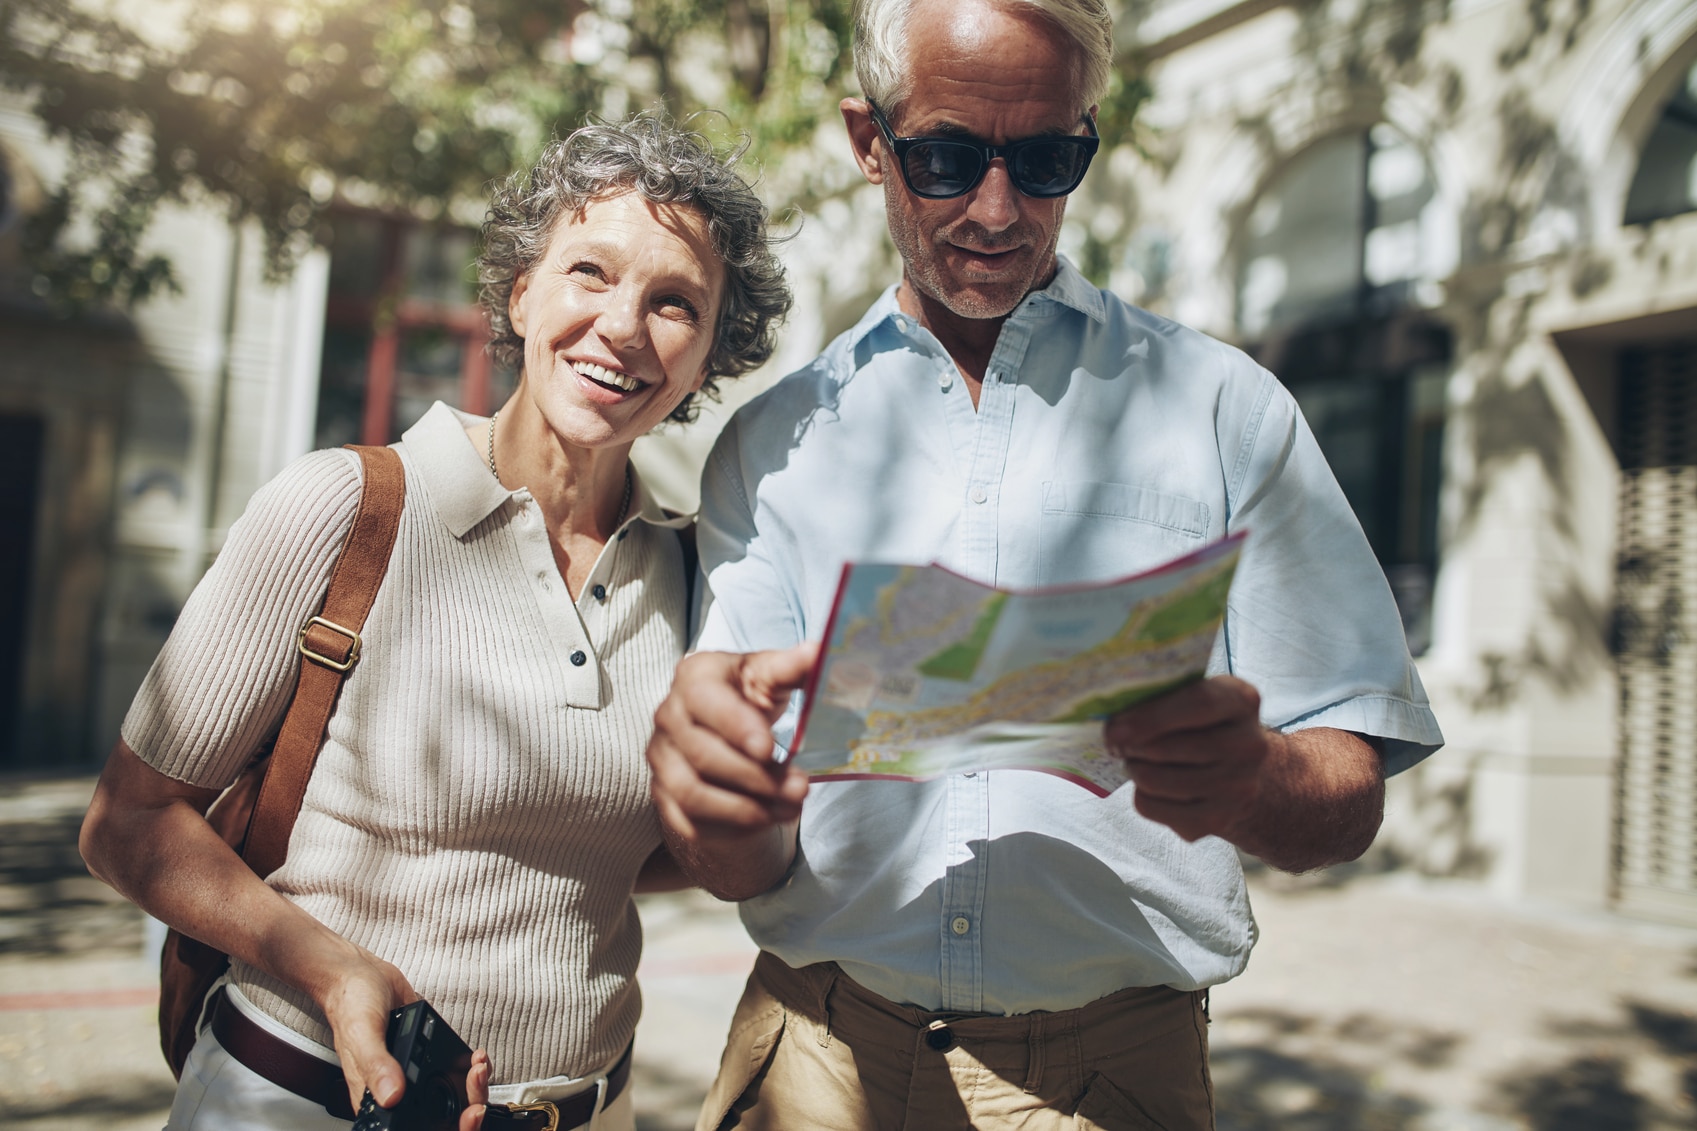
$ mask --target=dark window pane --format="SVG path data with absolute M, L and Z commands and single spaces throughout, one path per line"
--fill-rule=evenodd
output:
M 435 401 L 440 400 L 452 406 L 459 405 L 461 362 L 464 348 L 462 339 L 440 328 L 428 327 L 407 331 L 402 338 L 396 376 L 396 399 L 392 438 L 396 439 L 422 417 Z
M 472 233 L 459 229 L 414 228 L 407 233 L 405 254 L 406 274 L 405 287 L 407 297 L 444 304 L 463 304 L 476 300 L 472 266 L 475 255 L 475 241 Z
M 1640 224 L 1683 213 L 1697 210 L 1697 66 L 1687 75 L 1685 86 L 1671 98 L 1645 144 L 1628 196 L 1624 218 L 1625 224 Z
M 333 296 L 374 300 L 382 286 L 384 265 L 382 223 L 372 217 L 342 214 L 333 216 L 329 291 Z
M 332 447 L 360 441 L 367 380 L 367 365 L 371 336 L 369 331 L 327 327 L 324 340 L 315 439 L 316 447 Z

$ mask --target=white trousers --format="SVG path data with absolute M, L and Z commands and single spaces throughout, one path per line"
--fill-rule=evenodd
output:
M 249 1070 L 223 1049 L 208 1027 L 202 1030 L 185 1064 L 165 1131 L 347 1131 L 352 1122 L 331 1116 L 322 1106 L 296 1095 Z M 510 1103 L 519 1099 L 558 1100 L 597 1087 L 597 1079 L 591 1078 L 568 1085 L 509 1085 L 495 1089 L 494 1099 Z M 628 1084 L 624 1091 L 586 1126 L 589 1131 L 635 1131 L 632 1087 Z

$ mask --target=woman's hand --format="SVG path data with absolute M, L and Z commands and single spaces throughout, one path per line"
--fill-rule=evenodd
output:
M 487 1053 L 481 1048 L 474 1052 L 467 1080 L 468 1108 L 461 1114 L 459 1131 L 480 1131 L 489 1099 L 489 1083 L 491 1078 L 492 1066 Z
M 401 1067 L 386 1047 L 387 1022 L 391 1011 L 419 998 L 399 969 L 356 944 L 343 941 L 342 954 L 320 960 L 323 988 L 307 987 L 331 1026 L 335 1050 L 340 1058 L 353 1107 L 357 1110 L 367 1089 L 382 1107 L 392 1107 L 401 1100 L 405 1085 Z

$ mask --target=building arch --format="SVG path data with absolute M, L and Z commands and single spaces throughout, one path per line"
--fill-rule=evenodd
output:
M 1620 231 L 1627 197 L 1641 150 L 1665 102 L 1697 58 L 1697 7 L 1688 0 L 1639 0 L 1610 22 L 1593 49 L 1557 120 L 1557 137 L 1587 173 L 1590 186 L 1590 230 L 1600 242 Z
M 1472 154 L 1443 126 L 1444 115 L 1435 91 L 1393 83 L 1376 99 L 1342 98 L 1327 108 L 1285 112 L 1263 121 L 1236 123 L 1208 162 L 1214 172 L 1176 241 L 1178 274 L 1186 280 L 1173 313 L 1181 321 L 1229 336 L 1238 322 L 1236 283 L 1245 225 L 1255 204 L 1292 164 L 1312 147 L 1338 135 L 1383 124 L 1394 129 L 1424 154 L 1435 188 L 1435 236 L 1441 241 L 1431 282 L 1442 283 L 1460 262 L 1460 224 L 1475 163 Z M 1317 106 L 1313 100 L 1298 100 L 1305 109 Z

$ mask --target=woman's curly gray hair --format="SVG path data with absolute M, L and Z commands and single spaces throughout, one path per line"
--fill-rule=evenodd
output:
M 767 211 L 746 182 L 732 168 L 740 153 L 721 158 L 702 135 L 681 129 L 662 113 L 642 112 L 622 122 L 589 124 L 548 145 L 529 172 L 515 175 L 495 188 L 483 228 L 478 267 L 480 298 L 491 324 L 490 354 L 498 364 L 522 367 L 524 342 L 510 324 L 509 303 L 515 283 L 541 259 L 561 217 L 576 214 L 596 199 L 634 190 L 653 203 L 690 206 L 705 218 L 712 243 L 726 270 L 726 285 L 702 392 L 716 396 L 716 378 L 740 376 L 765 362 L 774 350 L 776 330 L 792 303 L 782 268 L 771 248 Z M 697 413 L 696 397 L 692 393 L 668 418 L 687 422 Z

